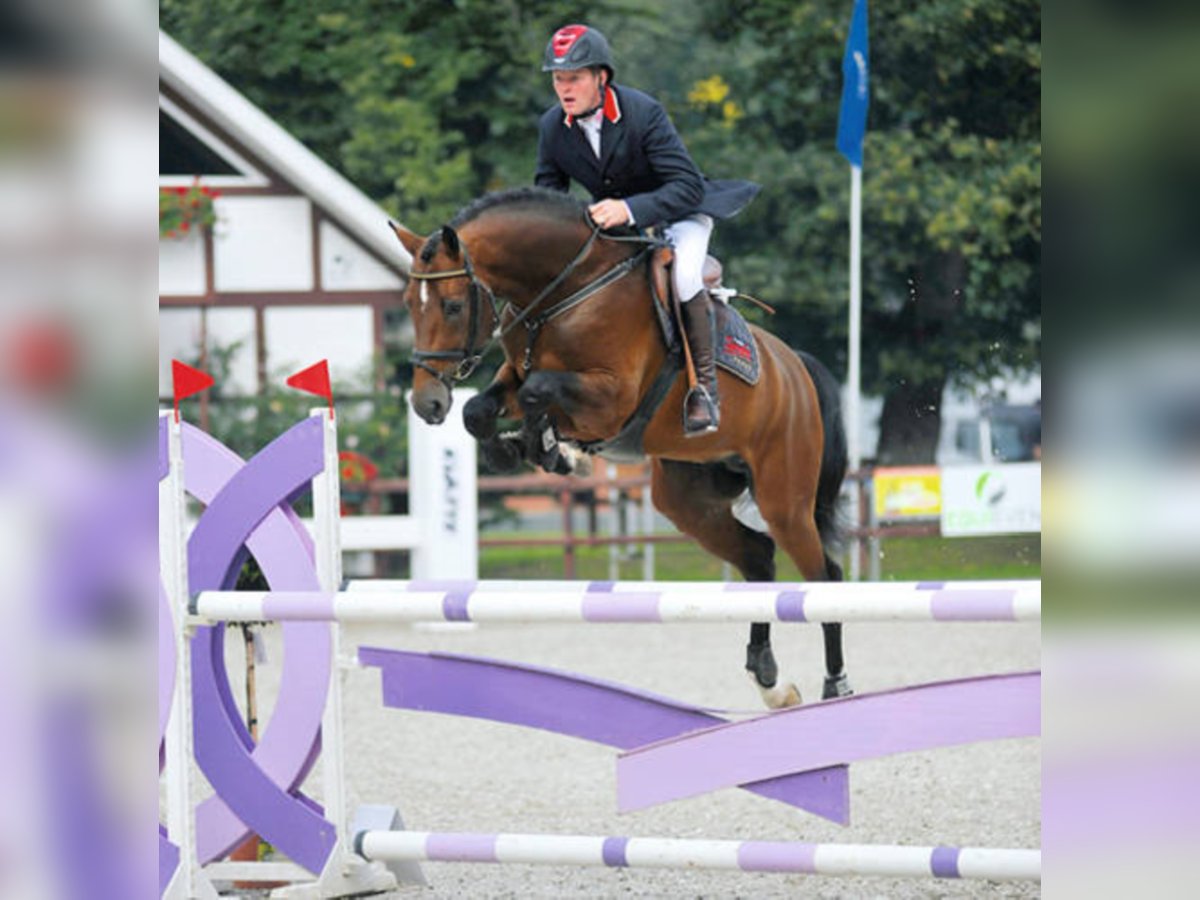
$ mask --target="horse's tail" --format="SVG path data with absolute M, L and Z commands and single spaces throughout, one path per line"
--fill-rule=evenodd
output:
M 822 543 L 827 553 L 840 547 L 843 537 L 843 523 L 840 516 L 839 499 L 848 464 L 847 442 L 840 401 L 840 386 L 830 371 L 812 355 L 803 351 L 796 351 L 808 370 L 816 389 L 824 432 L 824 443 L 816 499 L 815 520 Z

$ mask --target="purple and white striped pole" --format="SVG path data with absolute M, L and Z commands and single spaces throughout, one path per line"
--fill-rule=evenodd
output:
M 192 614 L 209 621 L 305 620 L 390 623 L 442 621 L 502 622 L 599 622 L 622 623 L 655 622 L 791 622 L 1036 621 L 1040 619 L 1041 582 L 774 583 L 630 582 L 389 582 L 386 588 L 365 588 L 353 581 L 346 591 L 334 593 L 308 592 L 203 592 L 192 598 Z
M 522 834 L 441 833 L 406 831 L 364 831 L 355 836 L 355 851 L 368 860 L 461 862 L 645 868 L 682 868 L 845 876 L 918 877 L 1041 881 L 1041 851 L 1032 849 L 1001 849 L 759 841 L 713 840 Z

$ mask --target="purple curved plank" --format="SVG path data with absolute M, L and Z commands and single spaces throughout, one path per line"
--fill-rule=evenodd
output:
M 160 576 L 159 585 L 158 636 L 158 711 L 159 771 L 162 771 L 164 759 L 162 751 L 174 693 L 177 660 L 174 632 L 174 618 L 170 603 Z M 158 840 L 159 876 L 159 897 L 164 893 L 178 865 L 180 857 L 179 847 L 169 840 L 165 829 L 160 824 Z M 157 480 L 161 482 L 169 474 L 168 421 L 160 416 L 158 431 L 158 451 Z
M 178 846 L 174 844 L 167 838 L 166 830 L 160 823 L 158 836 L 159 880 L 159 897 L 163 896 L 179 864 L 180 858 L 180 851 Z
M 158 718 L 160 747 L 164 739 L 173 698 L 176 663 L 176 651 L 174 633 L 173 612 L 160 575 L 159 584 L 158 699 Z M 168 421 L 160 416 L 158 432 L 158 447 L 157 480 L 162 481 L 169 475 Z
M 160 749 L 164 741 L 174 693 L 177 658 L 174 631 L 174 618 L 169 599 L 160 579 L 159 588 L 158 632 L 158 733 Z
M 317 751 L 317 737 L 330 677 L 330 635 L 327 623 L 293 623 L 284 626 L 284 663 L 277 705 L 257 748 L 252 745 L 230 692 L 224 666 L 223 628 L 200 628 L 193 642 L 194 743 L 196 760 L 217 792 L 197 809 L 197 848 L 202 863 L 224 856 L 253 829 L 309 871 L 319 873 L 335 843 L 335 829 L 306 798 L 291 795 L 310 770 Z M 312 590 L 318 588 L 312 558 L 312 546 L 294 513 L 281 511 L 278 505 L 301 489 L 322 467 L 321 422 L 312 418 L 294 426 L 247 463 L 213 439 L 190 427 L 184 429 L 185 475 L 190 493 L 209 505 L 189 541 L 189 582 L 193 591 L 232 586 L 245 544 L 257 559 L 273 590 Z
M 160 574 L 158 578 L 158 771 L 161 775 L 166 756 L 164 752 L 167 738 L 167 725 L 170 718 L 170 711 L 175 695 L 175 668 L 179 661 L 175 651 L 175 617 Z M 158 825 L 158 896 L 162 896 L 179 866 L 179 847 L 168 838 L 166 828 Z M 162 481 L 170 472 L 169 421 L 160 415 L 158 419 L 158 481 Z
M 695 707 L 626 686 L 554 670 L 470 656 L 361 647 L 357 656 L 361 665 L 378 667 L 382 674 L 383 702 L 388 707 L 451 714 L 537 728 L 626 750 L 726 723 L 722 718 Z M 750 779 L 741 786 L 750 791 L 804 809 L 843 825 L 849 822 L 848 770 L 843 764 L 766 780 Z
M 158 423 L 157 446 L 157 482 L 165 479 L 169 471 L 169 422 L 167 418 L 160 416 Z
M 134 844 L 127 843 L 126 829 L 118 826 L 121 819 L 113 814 L 111 799 L 104 794 L 105 781 L 99 764 L 94 735 L 94 717 L 80 704 L 58 698 L 43 711 L 43 751 L 47 770 L 55 774 L 47 783 L 50 793 L 48 809 L 65 813 L 54 818 L 56 850 L 68 849 L 73 853 L 69 863 L 58 866 L 54 872 L 61 880 L 62 896 L 114 900 L 149 896 L 153 883 L 152 869 L 141 848 L 148 848 L 148 843 L 135 838 Z M 161 883 L 164 864 L 171 865 L 168 880 L 178 862 L 178 855 L 159 841 L 159 879 Z
M 990 740 L 1040 735 L 1040 672 L 1028 672 L 933 683 L 793 708 L 743 722 L 726 724 L 624 753 L 617 762 L 619 811 L 629 811 L 754 781 L 863 759 Z

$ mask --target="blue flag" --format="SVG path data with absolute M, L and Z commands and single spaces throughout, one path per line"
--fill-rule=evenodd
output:
M 837 148 L 853 165 L 861 167 L 863 158 L 863 146 L 869 102 L 869 68 L 867 0 L 855 0 L 854 8 L 843 61 L 843 87 L 837 136 Z

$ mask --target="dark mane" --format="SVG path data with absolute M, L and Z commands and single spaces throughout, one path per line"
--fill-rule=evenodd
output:
M 493 210 L 528 208 L 544 213 L 547 217 L 559 219 L 566 223 L 582 222 L 586 204 L 568 194 L 539 187 L 525 186 L 487 194 L 473 201 L 458 211 L 448 224 L 456 229 Z M 440 228 L 427 240 L 420 253 L 421 260 L 428 263 L 435 254 L 441 242 Z
M 568 194 L 539 187 L 525 186 L 487 194 L 475 200 L 457 212 L 449 224 L 456 228 L 468 223 L 488 211 L 503 207 L 535 207 L 545 211 L 547 215 L 576 221 L 580 220 L 585 207 L 584 203 Z

